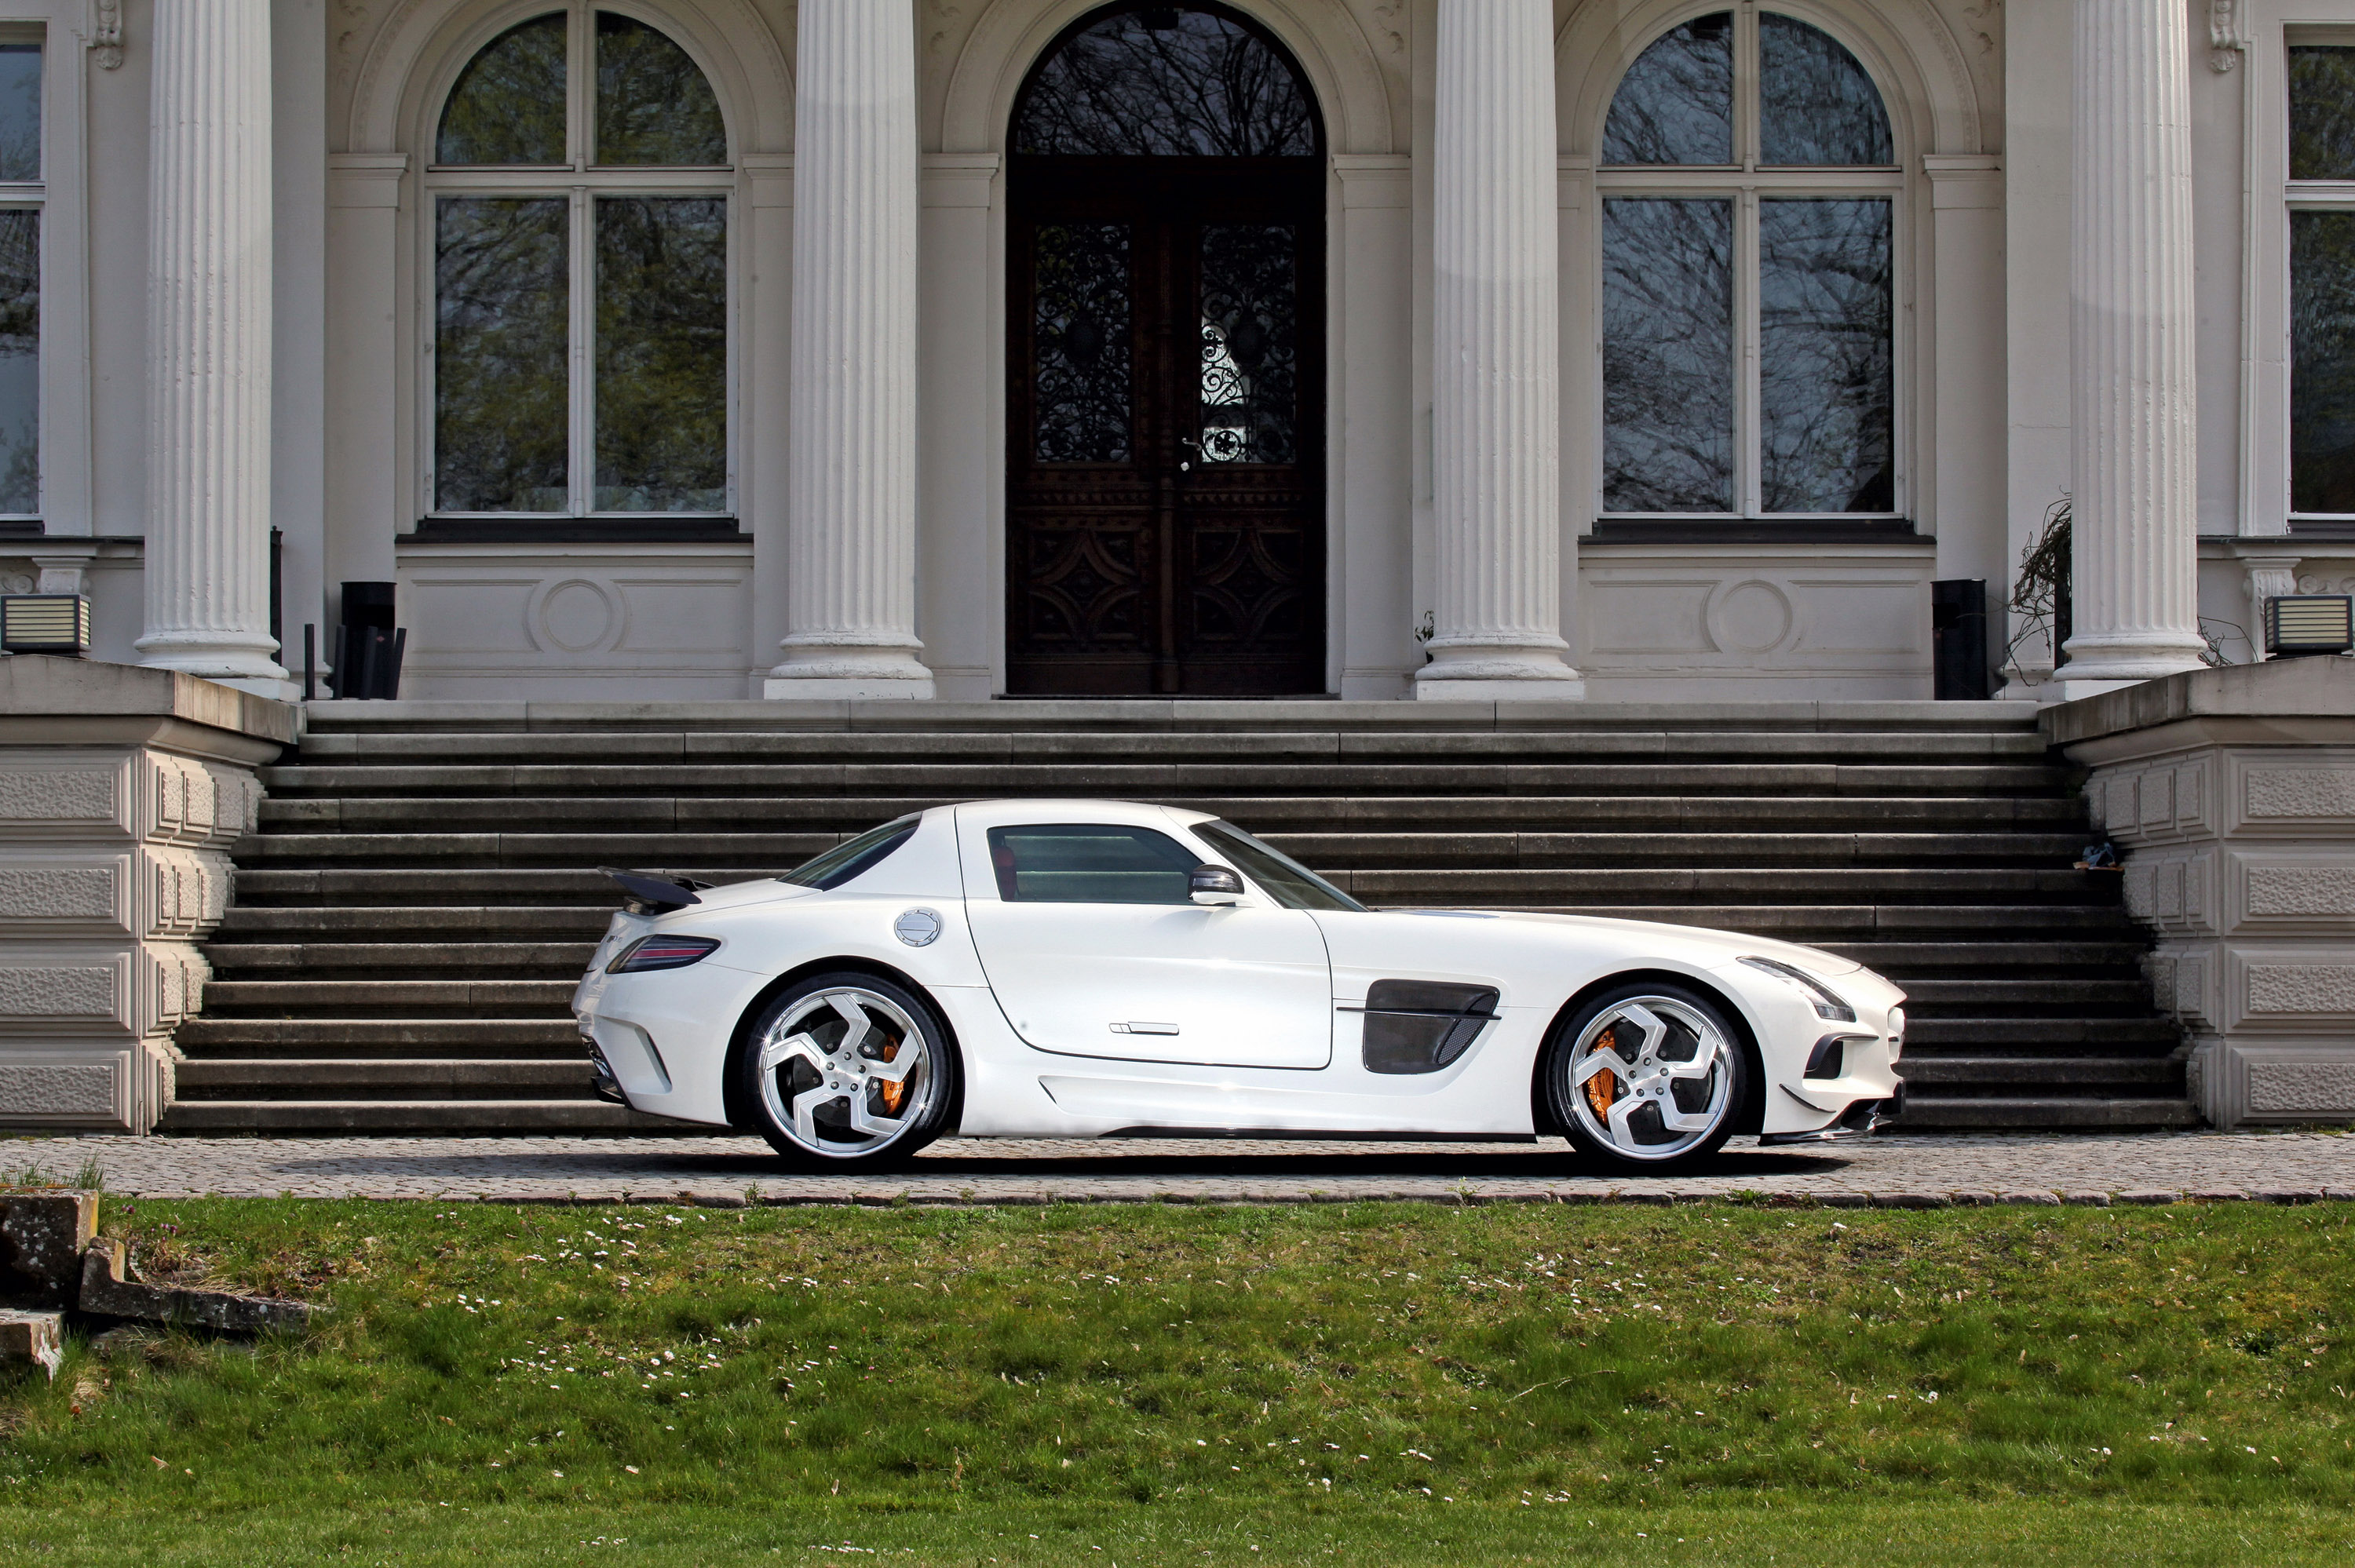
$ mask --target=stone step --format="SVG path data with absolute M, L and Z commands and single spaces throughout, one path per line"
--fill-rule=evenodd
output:
M 587 1056 L 577 1048 L 570 1058 L 401 1058 L 293 1057 L 189 1060 L 176 1069 L 176 1095 L 180 1103 L 225 1100 L 317 1099 L 326 1095 L 347 1100 L 495 1099 L 593 1100 L 593 1073 Z
M 178 1101 L 161 1118 L 158 1131 L 197 1136 L 367 1135 L 511 1136 L 538 1134 L 616 1134 L 708 1136 L 723 1130 L 648 1116 L 600 1100 L 553 1098 L 381 1100 L 315 1097 L 305 1099 L 230 1099 Z
M 2153 1129 L 2198 1126 L 2200 1118 L 2185 1097 L 2046 1097 L 2010 1095 L 1963 1096 L 1950 1093 L 1910 1095 L 1900 1126 L 1911 1131 L 1990 1129 Z
M 1419 830 L 1794 832 L 2084 832 L 2083 802 L 2064 796 L 1582 795 L 1284 796 L 1219 794 L 1184 798 L 1164 791 L 1133 796 L 1210 812 L 1257 833 L 1408 832 Z M 264 800 L 259 813 L 263 831 L 293 834 L 476 832 L 503 829 L 524 815 L 545 831 L 582 834 L 631 833 L 857 832 L 907 814 L 975 797 L 964 792 L 919 796 L 707 797 L 664 796 L 538 798 L 519 805 L 516 798 L 358 796 Z M 1093 791 L 1058 790 L 1056 796 L 1088 796 Z
M 1630 869 L 1580 869 L 1564 866 L 1540 869 L 1327 870 L 1334 883 L 1368 904 L 1424 906 L 1455 903 L 1521 906 L 1595 899 L 1680 905 L 1695 901 L 1838 901 L 2115 903 L 2119 878 L 2094 878 L 2069 868 L 1845 866 L 1774 868 L 1662 866 Z M 268 869 L 240 872 L 237 895 L 244 906 L 419 905 L 435 903 L 542 906 L 562 903 L 613 906 L 619 901 L 613 881 L 594 870 L 357 868 L 331 870 Z M 718 885 L 773 880 L 774 873 L 764 868 L 700 868 L 699 877 Z
M 1909 1011 L 1905 1052 L 1906 1062 L 1934 1055 L 2015 1055 L 2022 1059 L 2056 1054 L 2078 1054 L 2093 1050 L 2163 1054 L 2179 1045 L 2183 1033 L 2173 1021 L 2158 1016 L 2111 1017 L 1977 1016 L 1966 1018 L 1912 1018 Z
M 412 943 L 288 943 L 226 941 L 212 943 L 207 953 L 216 975 L 306 976 L 354 975 L 370 980 L 402 974 L 461 975 L 558 980 L 570 987 L 583 972 L 596 947 L 594 939 L 566 942 L 444 941 Z
M 397 1046 L 418 1055 L 478 1056 L 486 1053 L 520 1054 L 525 1048 L 542 1055 L 569 1054 L 582 1050 L 579 1030 L 570 1017 L 499 1018 L 259 1018 L 203 1016 L 185 1022 L 175 1039 L 189 1056 L 229 1057 L 250 1049 L 256 1054 L 282 1055 L 292 1049 L 324 1057 L 350 1054 L 367 1054 Z M 433 1049 L 444 1043 L 467 1048 L 442 1053 Z
M 1233 700 L 1104 698 L 908 704 L 890 701 L 839 703 L 730 700 L 636 702 L 529 701 L 314 702 L 305 705 L 308 735 L 511 734 L 890 734 L 1180 733 L 1207 736 L 1293 731 L 1422 734 L 1659 732 L 1700 736 L 1719 732 L 2037 734 L 2037 714 L 2032 705 L 2006 702 L 1870 701 L 1593 702 L 1416 702 L 1327 699 Z
M 2087 841 L 2083 832 L 1753 833 L 1272 833 L 1270 843 L 1320 871 L 1396 868 L 1408 870 L 1753 865 L 1895 866 L 1953 865 L 2069 866 Z M 240 865 L 267 870 L 423 869 L 454 870 L 576 870 L 611 863 L 754 875 L 787 870 L 844 841 L 844 833 L 790 834 L 347 833 L 258 834 L 239 842 L 235 853 Z
M 285 980 L 212 980 L 204 992 L 205 1018 L 318 1018 L 342 1016 L 438 1016 L 445 1013 L 512 1017 L 565 1016 L 576 981 L 560 980 L 334 980 L 309 978 Z
M 428 799 L 656 797 L 687 801 L 756 797 L 939 794 L 951 798 L 1043 798 L 1179 799 L 1209 792 L 1321 796 L 1338 790 L 1361 798 L 1423 795 L 1442 790 L 1508 798 L 1541 795 L 1655 796 L 1668 790 L 1702 796 L 1796 795 L 1843 797 L 2054 797 L 2061 787 L 2053 770 L 2042 765 L 1964 764 L 1939 767 L 1830 763 L 1648 763 L 1493 764 L 1471 762 L 1358 764 L 1340 760 L 1298 765 L 1252 762 L 1135 765 L 1078 762 L 1042 765 L 561 766 L 479 766 L 280 767 L 261 769 L 262 783 L 273 800 L 394 795 Z
M 2006 760 L 2040 764 L 2046 760 L 2046 744 L 2035 731 L 1754 731 L 1732 729 L 1693 734 L 1656 730 L 1419 734 L 1394 732 L 1299 731 L 1198 733 L 1109 731 L 839 733 L 773 732 L 483 732 L 437 735 L 313 732 L 304 736 L 296 765 L 304 767 L 378 767 L 587 764 L 597 766 L 837 762 L 991 764 L 1178 761 L 1191 764 L 1274 760 L 1637 759 L 1652 758 L 1955 762 Z
M 2182 1092 L 2185 1081 L 2184 1063 L 2168 1058 L 2127 1058 L 2113 1056 L 1944 1056 L 1911 1057 L 1901 1065 L 1910 1097 L 1916 1091 L 1982 1089 L 1994 1092 L 2041 1089 L 2066 1094 L 2126 1095 Z

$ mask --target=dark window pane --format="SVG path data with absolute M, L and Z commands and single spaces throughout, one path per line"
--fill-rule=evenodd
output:
M 2290 103 L 2289 170 L 2291 179 L 2355 179 L 2355 46 L 2299 46 L 2289 48 L 2289 98 Z
M 1732 126 L 1732 14 L 1714 12 L 1682 24 L 1652 43 L 1630 68 L 1616 90 L 1606 122 L 1603 157 L 1605 164 L 1663 164 L 1722 165 L 1734 162 Z
M 1887 112 L 1879 91 L 1852 55 L 1827 33 L 1793 18 L 1768 13 L 1760 16 L 1760 162 L 1768 165 L 1887 165 L 1895 161 Z
M 1604 510 L 1614 512 L 1722 513 L 1734 507 L 1732 292 L 1733 204 L 1726 199 L 1607 199 L 1603 218 L 1604 283 Z
M 1132 324 L 1129 227 L 1125 225 L 1047 224 L 1036 230 L 1034 337 L 1035 458 L 1041 462 L 1126 462 L 1130 453 Z
M 568 509 L 568 202 L 560 198 L 514 199 L 445 196 L 437 204 L 436 459 L 436 507 L 457 512 L 562 512 Z
M 1305 156 L 1316 151 L 1316 122 L 1305 87 L 1289 60 L 1252 30 L 1212 12 L 1149 5 L 1105 18 L 1068 38 L 1033 74 L 1016 113 L 1015 149 L 1021 154 L 1122 155 Z
M 487 45 L 464 69 L 444 107 L 437 143 L 436 162 L 446 164 L 558 165 L 566 162 L 566 84 L 567 18 L 557 12 L 516 26 Z
M 1206 462 L 1290 463 L 1296 461 L 1296 233 L 1291 226 L 1207 225 L 1202 231 L 1201 296 L 1200 458 Z
M 912 836 L 922 822 L 918 816 L 908 816 L 889 822 L 830 849 L 780 877 L 780 881 L 830 891 L 847 884 L 884 861 Z
M 602 165 L 716 165 L 727 163 L 726 132 L 715 97 L 705 76 L 682 48 L 658 30 L 628 17 L 601 11 L 596 17 L 597 90 L 596 162 Z
M 1762 503 L 1768 513 L 1889 512 L 1894 509 L 1891 249 L 1891 205 L 1887 198 L 1765 200 L 1759 204 Z
M 28 181 L 42 179 L 41 110 L 43 48 L 36 44 L 0 44 L 0 180 Z
M 2292 212 L 2291 216 L 2291 509 L 2301 514 L 2355 514 L 2355 212 Z
M 39 213 L 31 209 L 0 210 L 0 514 L 30 515 L 39 510 Z
M 1364 906 L 1294 860 L 1231 824 L 1216 821 L 1193 825 L 1192 832 L 1210 844 L 1287 909 L 1366 912 Z
M 595 511 L 720 513 L 726 509 L 727 203 L 723 198 L 602 198 L 596 203 L 597 288 Z
M 1190 905 L 1190 871 L 1204 859 L 1164 833 L 1138 827 L 1084 824 L 1057 824 L 991 829 L 986 834 L 1001 899 L 1007 902 L 1070 902 L 1111 904 Z

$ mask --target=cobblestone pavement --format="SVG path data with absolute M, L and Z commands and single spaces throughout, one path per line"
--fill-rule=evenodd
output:
M 76 1138 L 0 1144 L 0 1180 L 38 1162 L 53 1179 L 72 1177 L 86 1159 L 97 1161 L 108 1191 L 152 1197 L 192 1194 L 563 1202 L 686 1202 L 737 1206 L 748 1201 L 777 1203 L 1424 1201 L 1469 1202 L 1689 1201 L 1754 1194 L 1806 1202 L 1929 1207 L 1946 1203 L 2163 1202 L 2185 1199 L 2355 1200 L 2355 1133 L 1900 1136 L 1767 1150 L 1736 1144 L 1702 1167 L 1661 1179 L 1640 1179 L 1577 1162 L 1561 1141 L 1473 1144 L 1163 1140 L 1151 1141 L 945 1140 L 896 1172 L 836 1176 L 791 1171 L 751 1139 L 430 1138 L 262 1139 Z

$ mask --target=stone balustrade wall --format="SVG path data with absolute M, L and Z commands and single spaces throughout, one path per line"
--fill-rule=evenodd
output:
M 172 1100 L 176 1027 L 198 1009 L 208 970 L 198 943 L 220 922 L 231 893 L 230 846 L 253 826 L 261 789 L 254 770 L 294 737 L 294 709 L 177 673 L 21 655 L 0 659 L 0 1128 L 15 1129 L 146 1131 Z
M 2194 1101 L 2216 1126 L 2355 1121 L 2355 660 L 2308 659 L 2186 673 L 2047 710 L 2047 733 L 2089 770 L 2084 790 L 2093 824 L 2123 850 L 2126 908 L 2158 938 L 2149 964 L 2157 999 L 2187 1030 Z

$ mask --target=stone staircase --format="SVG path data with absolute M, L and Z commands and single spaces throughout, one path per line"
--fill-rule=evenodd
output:
M 1323 702 L 792 705 L 745 702 L 661 705 L 346 703 L 313 704 L 300 752 L 267 772 L 260 832 L 237 845 L 237 902 L 208 950 L 217 976 L 177 1041 L 186 1055 L 165 1130 L 193 1133 L 680 1131 L 598 1101 L 565 1004 L 616 897 L 598 864 L 662 867 L 718 882 L 776 874 L 847 835 L 922 806 L 984 797 L 1056 796 L 1153 800 L 1213 810 L 1268 838 L 1373 906 L 1493 906 L 1657 918 L 1744 930 L 1823 946 L 1874 966 L 1909 990 L 1910 1128 L 2151 1127 L 2190 1124 L 2178 1030 L 2154 1012 L 2115 876 L 2071 869 L 2088 832 L 2070 774 L 2046 754 L 2030 709 L 2006 704 L 1561 705 L 1534 707 Z

